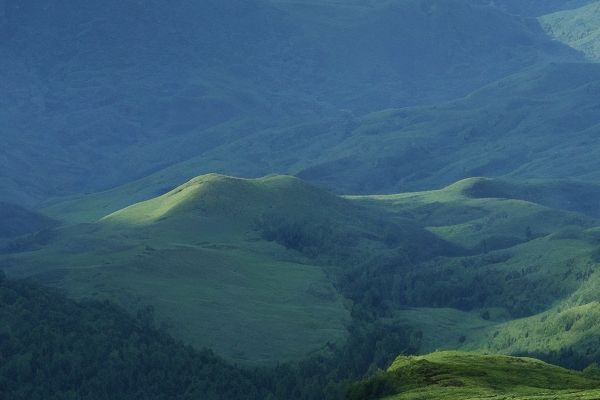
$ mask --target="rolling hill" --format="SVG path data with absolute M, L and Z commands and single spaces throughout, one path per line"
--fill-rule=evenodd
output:
M 371 258 L 402 257 L 425 259 L 453 247 L 410 221 L 388 222 L 380 212 L 366 209 L 291 177 L 275 176 L 250 180 L 212 174 L 199 177 L 156 198 L 124 208 L 92 223 L 70 225 L 48 232 L 40 243 L 36 235 L 14 242 L 5 253 L 1 264 L 11 277 L 33 277 L 40 282 L 64 289 L 72 296 L 109 299 L 132 311 L 151 305 L 156 311 L 157 318 L 175 336 L 200 347 L 207 346 L 230 359 L 247 362 L 271 362 L 300 357 L 330 342 L 340 341 L 345 337 L 349 317 L 348 304 L 336 282 L 347 263 L 366 262 Z M 420 241 L 428 243 L 427 250 L 418 245 Z
M 402 269 L 378 269 L 376 290 L 394 304 L 391 314 L 401 323 L 409 324 L 423 332 L 422 352 L 460 348 L 509 354 L 530 354 L 548 361 L 575 368 L 582 368 L 597 359 L 598 316 L 597 312 L 600 293 L 597 289 L 598 261 L 597 221 L 592 210 L 589 216 L 522 200 L 527 192 L 530 200 L 540 195 L 553 207 L 563 204 L 569 209 L 576 209 L 597 197 L 583 195 L 593 192 L 593 185 L 584 190 L 582 184 L 533 182 L 528 185 L 507 181 L 484 179 L 468 179 L 438 191 L 392 195 L 352 197 L 352 199 L 369 207 L 384 208 L 394 217 L 416 221 L 440 238 L 471 251 L 465 255 L 458 254 L 427 260 Z M 563 202 L 567 190 L 572 201 Z
M 64 289 L 74 297 L 108 298 L 133 311 L 149 304 L 172 334 L 198 346 L 209 346 L 230 359 L 247 362 L 260 362 L 296 358 L 329 342 L 343 340 L 349 321 L 379 320 L 421 331 L 420 351 L 461 348 L 533 355 L 565 365 L 580 367 L 596 357 L 589 349 L 596 334 L 595 309 L 600 294 L 595 288 L 597 268 L 598 185 L 571 181 L 518 181 L 483 178 L 466 179 L 440 190 L 404 194 L 338 197 L 287 175 L 244 180 L 211 173 L 194 179 L 159 196 L 97 218 L 94 211 L 73 219 L 73 210 L 103 210 L 96 194 L 79 199 L 76 208 L 62 204 L 72 222 L 37 241 L 36 236 L 15 242 L 1 260 L 9 276 L 28 277 Z M 565 331 L 563 321 L 576 319 L 586 309 L 588 316 Z M 247 334 L 243 336 L 234 333 L 242 328 Z M 116 190 L 103 195 L 124 194 Z
M 522 358 L 472 353 L 448 352 L 437 352 L 425 356 L 415 357 L 399 356 L 386 372 L 379 373 L 354 386 L 349 395 L 350 400 L 377 399 L 399 400 L 412 399 L 448 400 L 452 399 L 471 400 L 480 399 L 555 400 L 572 399 L 591 400 L 600 397 L 600 379 L 596 376 L 591 376 L 550 365 L 531 358 Z
M 109 299 L 134 312 L 149 305 L 155 308 L 158 321 L 176 336 L 199 347 L 209 347 L 228 357 L 241 361 L 261 362 L 299 357 L 329 341 L 341 340 L 345 335 L 347 313 L 339 295 L 328 280 L 322 267 L 288 252 L 285 248 L 263 239 L 257 227 L 258 220 L 270 206 L 263 201 L 280 194 L 278 207 L 304 206 L 299 199 L 293 202 L 292 193 L 303 193 L 314 202 L 324 204 L 321 191 L 306 192 L 292 182 L 282 182 L 275 179 L 255 183 L 213 175 L 195 180 L 157 199 L 130 207 L 107 217 L 98 223 L 69 226 L 53 231 L 48 243 L 40 246 L 35 239 L 18 242 L 17 252 L 5 259 L 5 270 L 9 275 L 21 277 L 35 275 L 41 282 L 65 289 L 71 296 Z M 345 209 L 345 202 L 332 197 L 329 207 Z M 288 186 L 293 192 L 282 197 L 279 185 Z M 259 214 L 254 209 L 244 210 L 246 206 L 262 207 Z M 326 212 L 325 208 L 312 207 L 318 213 Z

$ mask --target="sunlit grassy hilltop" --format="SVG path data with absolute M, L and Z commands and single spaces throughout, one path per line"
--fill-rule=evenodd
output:
M 378 257 L 405 257 L 426 258 L 452 246 L 410 221 L 389 222 L 381 212 L 367 209 L 289 176 L 273 176 L 257 179 L 244 179 L 211 174 L 198 177 L 156 198 L 129 206 L 91 223 L 69 224 L 46 233 L 42 238 L 35 235 L 17 240 L 5 252 L 3 263 L 9 276 L 33 277 L 44 283 L 63 288 L 72 296 L 111 299 L 133 312 L 150 304 L 156 310 L 157 318 L 177 337 L 198 346 L 207 346 L 230 358 L 248 362 L 269 362 L 299 357 L 326 344 L 344 340 L 351 304 L 343 298 L 337 283 L 339 275 L 348 265 Z M 418 242 L 428 242 L 428 248 L 422 248 Z
M 600 398 L 600 377 L 585 376 L 579 372 L 571 371 L 528 358 L 510 357 L 486 354 L 453 352 L 437 352 L 425 356 L 413 357 L 400 356 L 386 372 L 382 372 L 358 384 L 351 390 L 350 399 L 426 400 L 468 400 L 483 399 L 506 400 L 510 399 L 521 400 L 555 400 L 570 399 L 591 400 Z
M 598 185 L 583 182 L 538 180 L 529 182 L 479 178 L 465 179 L 440 190 L 389 195 L 339 197 L 287 175 L 245 179 L 213 174 L 197 177 L 157 197 L 120 209 L 92 222 L 77 223 L 98 214 L 103 205 L 128 198 L 134 185 L 53 205 L 54 215 L 59 218 L 62 209 L 66 225 L 42 236 L 17 240 L 2 259 L 9 275 L 26 276 L 66 289 L 72 296 L 109 298 L 132 310 L 151 304 L 172 333 L 196 345 L 207 345 L 233 359 L 249 361 L 267 361 L 299 356 L 330 341 L 342 341 L 350 310 L 362 310 L 399 326 L 409 326 L 421 331 L 420 352 L 458 348 L 481 349 L 512 354 L 527 353 L 572 366 L 583 367 L 595 357 L 594 338 L 598 333 L 597 246 Z
M 209 174 L 194 180 L 156 199 L 134 205 L 92 224 L 72 225 L 53 231 L 48 242 L 39 245 L 34 237 L 21 243 L 21 248 L 6 260 L 8 274 L 18 276 L 35 276 L 42 282 L 65 289 L 71 296 L 109 299 L 133 312 L 149 305 L 155 309 L 157 320 L 177 337 L 200 347 L 209 347 L 230 358 L 250 362 L 267 362 L 299 357 L 331 341 L 342 340 L 348 315 L 339 295 L 328 280 L 322 267 L 263 238 L 258 228 L 266 212 L 276 215 L 294 214 L 301 220 L 328 214 L 332 217 L 354 207 L 348 202 L 309 187 L 292 178 L 278 177 L 252 181 Z

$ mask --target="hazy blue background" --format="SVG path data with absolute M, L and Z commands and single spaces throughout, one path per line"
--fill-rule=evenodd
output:
M 494 152 L 468 140 L 459 152 L 454 137 L 488 135 L 495 142 L 526 124 L 558 134 L 564 131 L 554 112 L 545 112 L 558 101 L 570 103 L 555 106 L 573 108 L 585 94 L 570 93 L 597 76 L 595 65 L 571 82 L 569 73 L 553 78 L 543 64 L 584 61 L 583 54 L 549 37 L 534 16 L 583 3 L 558 1 L 510 1 L 424 0 L 317 2 L 264 0 L 228 1 L 80 1 L 4 0 L 0 5 L 0 112 L 2 143 L 0 150 L 0 200 L 35 205 L 50 197 L 97 191 L 143 177 L 179 162 L 196 159 L 174 172 L 172 185 L 203 172 L 217 171 L 250 177 L 275 172 L 293 173 L 341 192 L 381 192 L 437 186 L 471 175 L 509 174 L 547 148 L 520 137 L 499 156 L 490 153 L 488 165 L 461 152 Z M 426 105 L 459 98 L 489 83 L 520 71 L 526 81 L 549 80 L 547 85 L 524 84 L 520 94 L 492 85 L 470 99 L 443 107 L 443 111 L 409 108 L 393 116 L 363 116 L 383 109 Z M 587 127 L 595 123 L 594 96 L 587 96 L 584 115 L 576 119 Z M 552 176 L 560 166 L 546 165 L 532 169 L 534 176 Z M 481 132 L 466 134 L 456 120 L 469 119 Z M 431 158 L 432 163 L 413 163 L 414 148 L 424 149 L 418 159 Z M 523 110 L 540 104 L 532 100 L 549 102 L 534 116 Z M 580 165 L 573 174 L 583 177 L 591 166 Z M 385 141 L 373 134 L 374 130 L 393 135 Z M 494 119 L 503 120 L 501 129 L 488 126 Z M 421 133 L 401 139 L 408 130 Z M 483 98 L 494 103 L 482 109 Z M 560 89 L 549 87 L 562 81 Z M 442 151 L 442 158 L 429 154 Z M 584 67 L 564 65 L 565 69 Z

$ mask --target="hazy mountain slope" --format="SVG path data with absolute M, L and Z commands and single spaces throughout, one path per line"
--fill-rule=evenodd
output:
M 335 187 L 344 192 L 386 192 L 426 188 L 444 185 L 465 177 L 486 175 L 499 176 L 505 175 L 523 178 L 568 178 L 596 179 L 598 168 L 596 164 L 598 148 L 594 145 L 598 127 L 598 83 L 600 79 L 600 68 L 593 64 L 566 64 L 533 70 L 507 78 L 472 94 L 463 100 L 439 106 L 393 110 L 374 114 L 348 125 L 345 129 L 335 128 L 304 142 L 305 150 L 291 171 L 306 180 Z M 259 142 L 272 144 L 297 143 L 297 139 L 279 135 L 276 139 L 262 136 Z M 332 143 L 325 152 L 317 150 L 311 143 Z M 214 161 L 223 156 L 215 149 Z
M 579 7 L 594 1 L 596 0 L 495 0 L 491 1 L 487 0 L 476 0 L 483 4 L 490 4 L 508 12 L 520 15 L 533 16 L 539 16 L 558 11 L 572 9 Z
M 7 238 L 33 233 L 56 226 L 56 222 L 45 216 L 35 212 L 27 210 L 17 205 L 0 202 L 0 240 Z
M 359 113 L 395 106 L 436 101 L 461 96 L 489 82 L 533 64 L 580 58 L 571 49 L 551 41 L 535 21 L 506 15 L 498 10 L 457 0 L 429 2 L 422 0 L 375 2 L 368 6 L 323 2 L 300 7 L 297 3 L 260 1 L 224 2 L 214 0 L 138 3 L 132 0 L 97 3 L 68 1 L 58 3 L 39 0 L 3 1 L 0 54 L 0 114 L 4 145 L 0 151 L 2 198 L 33 201 L 51 195 L 97 191 L 134 179 L 271 126 L 288 126 L 337 114 L 341 108 Z
M 425 356 L 415 357 L 399 356 L 386 372 L 379 373 L 355 385 L 351 390 L 349 396 L 350 400 L 386 398 L 390 400 L 417 399 L 444 400 L 459 399 L 464 400 L 487 399 L 547 400 L 586 399 L 593 400 L 600 396 L 600 378 L 564 369 L 529 358 L 521 358 L 471 353 L 449 352 L 437 352 Z
M 249 113 L 267 112 L 270 107 L 253 79 L 239 80 L 231 70 L 251 54 L 258 54 L 264 61 L 266 70 L 286 53 L 284 47 L 289 37 L 288 21 L 279 13 L 257 2 L 225 3 L 207 0 L 202 2 L 157 2 L 141 5 L 131 1 L 98 4 L 93 2 L 7 2 L 3 35 L 3 102 L 11 105 L 3 108 L 3 120 L 10 124 L 4 133 L 7 143 L 5 161 L 9 178 L 19 179 L 21 191 L 35 179 L 35 171 L 44 170 L 47 176 L 31 192 L 38 194 L 104 187 L 182 159 L 198 151 L 198 142 L 207 147 L 227 137 L 198 138 L 195 146 L 183 147 L 167 152 L 151 145 L 159 139 L 177 143 L 173 137 L 191 133 L 198 137 L 204 129 Z M 255 68 L 247 64 L 244 69 L 257 80 L 264 79 Z M 281 37 L 281 44 L 273 44 L 272 37 Z M 237 31 L 229 32 L 232 20 Z M 128 149 L 140 149 L 137 156 Z M 245 42 L 239 37 L 244 31 Z M 121 168 L 113 168 L 115 161 Z
M 558 12 L 540 17 L 541 24 L 548 34 L 560 41 L 574 48 L 583 52 L 590 61 L 596 62 L 600 62 L 600 2 L 595 1 L 590 4 L 577 9 Z
M 225 171 L 244 176 L 258 176 L 275 171 L 289 173 L 343 193 L 389 193 L 440 187 L 470 176 L 503 176 L 521 179 L 577 179 L 592 182 L 598 178 L 598 148 L 595 144 L 600 119 L 598 95 L 600 76 L 600 66 L 596 64 L 555 64 L 542 68 L 535 68 L 489 85 L 460 100 L 438 105 L 389 110 L 360 117 L 347 116 L 315 123 L 298 124 L 284 129 L 269 129 L 216 148 L 201 155 L 114 190 L 94 196 L 97 205 L 109 211 L 118 209 L 129 201 L 151 198 L 173 182 L 183 182 L 199 172 Z M 76 199 L 56 208 L 51 214 L 67 214 L 69 209 L 81 209 Z

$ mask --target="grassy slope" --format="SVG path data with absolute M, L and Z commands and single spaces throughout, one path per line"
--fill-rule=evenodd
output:
M 315 209 L 314 219 L 321 213 L 336 215 L 348 209 L 346 202 L 292 180 L 275 178 L 258 181 L 246 181 L 213 175 L 200 178 L 158 199 L 130 207 L 95 224 L 69 226 L 56 231 L 47 246 L 24 243 L 22 251 L 3 260 L 9 274 L 23 276 L 34 274 L 42 281 L 63 288 L 76 297 L 108 298 L 134 311 L 146 305 L 153 305 L 160 322 L 165 323 L 174 335 L 198 346 L 207 346 L 237 361 L 265 362 L 298 357 L 331 341 L 343 339 L 348 316 L 340 297 L 329 282 L 322 267 L 313 264 L 302 256 L 261 238 L 254 225 L 262 213 L 273 207 L 284 213 L 300 212 L 302 207 Z
M 597 357 L 598 317 L 600 294 L 597 288 L 597 236 L 594 218 L 542 206 L 518 198 L 542 196 L 548 204 L 577 208 L 598 198 L 584 196 L 595 191 L 594 185 L 552 182 L 517 183 L 486 179 L 469 179 L 439 191 L 383 196 L 353 197 L 357 201 L 378 208 L 383 207 L 397 217 L 415 219 L 445 239 L 473 250 L 473 255 L 437 259 L 417 266 L 411 274 L 404 274 L 406 297 L 404 301 L 415 308 L 396 310 L 396 317 L 405 322 L 410 321 L 424 333 L 424 351 L 462 347 L 515 354 L 529 353 L 580 368 Z M 571 202 L 564 202 L 565 192 L 570 190 Z M 596 211 L 583 207 L 595 215 Z M 453 308 L 427 308 L 432 306 Z
M 281 297 L 291 297 L 290 306 L 302 305 L 291 330 L 314 345 L 327 337 L 326 331 L 342 327 L 341 301 L 328 282 L 337 275 L 335 267 L 320 268 L 314 264 L 358 266 L 357 271 L 373 269 L 349 280 L 360 291 L 375 287 L 384 302 L 394 305 L 389 316 L 400 324 L 409 324 L 423 331 L 422 352 L 459 347 L 509 353 L 527 353 L 579 367 L 596 357 L 595 338 L 598 334 L 597 246 L 598 186 L 568 181 L 518 181 L 478 178 L 466 179 L 441 190 L 393 195 L 355 196 L 340 199 L 293 178 L 274 176 L 251 181 L 212 175 L 197 178 L 155 199 L 120 210 L 95 223 L 65 228 L 55 241 L 42 250 L 13 255 L 4 260 L 16 274 L 37 274 L 38 278 L 69 288 L 78 295 L 110 296 L 133 308 L 146 302 L 157 304 L 158 310 L 186 338 L 209 325 L 184 323 L 189 316 L 199 312 L 214 326 L 243 326 L 260 333 L 263 322 L 255 319 L 256 312 L 244 307 L 253 298 L 265 307 L 260 316 L 289 314 L 288 304 L 271 304 Z M 265 242 L 264 229 L 275 231 L 292 226 L 305 226 L 290 237 L 302 243 L 295 251 L 285 242 Z M 240 359 L 245 348 L 248 358 L 261 357 L 266 350 L 246 336 L 236 348 Z M 226 288 L 218 292 L 204 285 L 201 290 L 219 307 L 201 306 L 208 299 L 194 296 L 196 282 L 205 278 Z M 207 342 L 220 350 L 239 339 L 217 328 Z M 274 320 L 264 325 L 274 332 L 281 328 L 281 338 L 289 334 L 290 319 L 284 318 L 279 326 Z M 321 328 L 322 336 L 309 338 L 303 329 L 312 323 Z M 372 273 L 392 286 L 371 286 Z M 411 248 L 414 252 L 409 261 L 394 256 Z M 294 355 L 311 347 L 300 340 Z M 40 274 L 41 260 L 46 260 L 50 271 Z M 451 243 L 454 247 L 436 245 L 436 240 Z M 433 252 L 431 257 L 419 256 L 424 250 Z M 307 316 L 318 305 L 319 315 Z M 395 236 L 392 247 L 389 242 L 389 233 Z M 283 355 L 286 344 L 282 341 L 279 348 Z M 90 285 L 92 270 L 97 282 Z M 314 240 L 303 243 L 305 234 Z M 196 267 L 201 259 L 207 266 Z M 235 301 L 244 306 L 236 310 Z M 320 258 L 305 258 L 319 253 Z
M 520 400 L 531 399 L 596 399 L 600 394 L 600 380 L 585 376 L 580 373 L 564 369 L 529 358 L 520 358 L 472 353 L 450 352 L 439 352 L 417 357 L 399 357 L 386 372 L 367 380 L 355 387 L 356 398 L 385 398 L 390 400 L 439 399 L 449 400 L 454 399 L 516 399 Z M 383 395 L 370 397 L 359 397 L 360 390 L 374 392 L 379 384 Z
M 574 48 L 583 52 L 590 61 L 596 62 L 600 62 L 600 2 L 595 1 L 578 9 L 561 11 L 540 17 L 539 19 L 542 26 L 551 36 L 564 43 Z
M 160 321 L 166 324 L 176 336 L 196 345 L 208 346 L 220 353 L 240 361 L 265 362 L 298 357 L 331 341 L 337 341 L 344 337 L 348 314 L 341 297 L 333 286 L 340 268 L 348 263 L 362 262 L 374 257 L 393 257 L 404 254 L 418 259 L 443 250 L 448 245 L 414 223 L 404 220 L 390 224 L 381 212 L 364 208 L 291 177 L 275 176 L 251 180 L 212 174 L 199 177 L 156 198 L 127 207 L 92 223 L 70 225 L 52 232 L 40 242 L 36 236 L 17 242 L 14 253 L 4 256 L 3 263 L 10 275 L 34 276 L 43 282 L 63 288 L 76 297 L 111 298 L 132 311 L 149 304 L 154 306 Z M 414 242 L 428 242 L 427 252 Z

